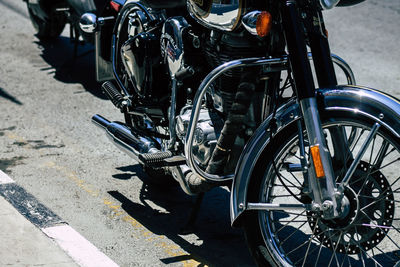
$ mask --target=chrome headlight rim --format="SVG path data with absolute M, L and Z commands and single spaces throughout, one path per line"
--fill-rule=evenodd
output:
M 241 22 L 241 17 L 245 14 L 246 10 L 245 4 L 245 0 L 237 0 L 236 16 L 231 19 L 232 23 L 226 24 L 215 22 L 211 19 L 213 8 L 213 4 L 212 0 L 211 0 L 210 4 L 207 9 L 207 11 L 202 10 L 202 12 L 198 12 L 196 6 L 196 2 L 202 0 L 187 0 L 187 9 L 191 17 L 195 19 L 199 23 L 204 26 L 211 29 L 231 32 L 237 29 Z

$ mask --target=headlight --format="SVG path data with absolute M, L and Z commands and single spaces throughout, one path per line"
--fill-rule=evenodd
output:
M 192 17 L 205 26 L 210 28 L 222 30 L 227 31 L 231 31 L 235 29 L 239 24 L 244 8 L 242 0 L 188 0 L 187 2 L 188 10 Z

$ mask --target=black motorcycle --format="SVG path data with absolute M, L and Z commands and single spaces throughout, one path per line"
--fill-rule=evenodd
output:
M 46 16 L 40 16 L 29 0 L 28 7 L 39 37 L 54 37 L 60 33 L 61 25 L 70 22 L 74 33 L 95 44 L 97 80 L 103 81 L 102 90 L 124 115 L 125 122 L 111 122 L 99 115 L 93 116 L 92 121 L 107 132 L 112 142 L 141 164 L 152 182 L 161 184 L 176 180 L 187 194 L 201 196 L 214 187 L 230 185 L 231 189 L 231 219 L 233 227 L 243 227 L 252 256 L 259 266 L 397 266 L 400 261 L 400 227 L 399 223 L 400 179 L 396 170 L 400 156 L 400 101 L 377 90 L 356 86 L 352 71 L 344 61 L 330 52 L 322 11 L 338 5 L 354 5 L 361 0 L 199 0 L 93 1 L 36 1 Z M 349 85 L 338 85 L 334 67 L 336 63 L 345 74 Z M 315 80 L 310 62 L 315 66 Z M 78 27 L 76 17 L 80 18 Z

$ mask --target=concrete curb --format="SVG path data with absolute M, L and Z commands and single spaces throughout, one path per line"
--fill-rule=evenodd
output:
M 71 227 L 57 215 L 41 203 L 32 195 L 13 181 L 10 177 L 0 170 L 0 195 L 13 207 L 9 207 L 4 201 L 0 201 L 0 210 L 5 214 L 0 213 L 0 217 L 7 216 L 9 220 L 16 222 L 8 225 L 9 229 L 9 233 L 0 233 L 7 236 L 1 240 L 5 249 L 8 243 L 12 246 L 23 246 L 22 251 L 30 251 L 33 253 L 11 253 L 7 255 L 7 259 L 1 259 L 0 264 L 29 264 L 36 265 L 38 260 L 40 265 L 48 265 L 61 264 L 64 266 L 73 266 L 77 265 L 85 267 L 100 267 L 104 266 L 111 267 L 119 266 Z M 55 253 L 54 244 L 56 244 L 60 253 Z M 38 228 L 44 235 L 36 234 Z M 47 253 L 52 255 L 44 255 L 38 256 L 39 253 Z M 53 240 L 53 242 L 46 242 L 45 238 Z

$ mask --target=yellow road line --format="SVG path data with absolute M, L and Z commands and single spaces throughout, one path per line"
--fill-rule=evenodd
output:
M 130 224 L 136 231 L 139 231 L 140 235 L 145 238 L 145 240 L 162 249 L 168 255 L 172 257 L 183 257 L 181 256 L 193 257 L 183 250 L 177 245 L 173 245 L 161 240 L 168 240 L 172 242 L 163 235 L 156 235 L 150 231 L 143 225 L 124 211 L 119 204 L 114 203 L 113 201 L 107 198 L 103 198 L 103 204 L 109 208 L 113 213 L 109 218 L 117 219 Z M 81 189 L 93 197 L 100 198 L 100 190 L 95 188 L 95 187 L 82 179 L 79 178 L 75 172 L 70 170 L 66 167 L 57 165 L 55 162 L 49 161 L 44 163 L 42 167 L 53 169 L 57 170 L 74 183 Z M 26 144 L 23 148 L 27 149 L 33 149 L 32 145 L 23 138 L 12 132 L 6 132 L 5 134 L 9 139 Z M 207 266 L 193 259 L 183 260 L 182 263 L 183 267 Z

